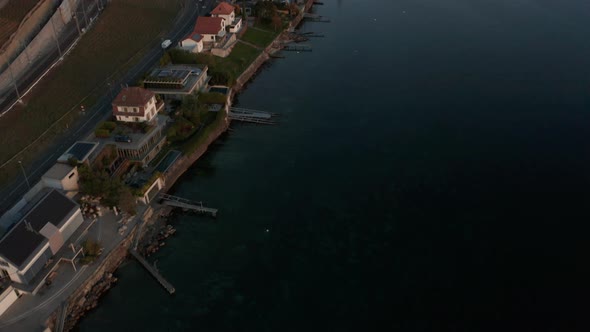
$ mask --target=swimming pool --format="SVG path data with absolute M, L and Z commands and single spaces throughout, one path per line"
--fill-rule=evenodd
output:
M 179 158 L 182 153 L 180 151 L 174 150 L 170 150 L 165 156 L 158 164 L 155 168 L 155 171 L 162 173 L 162 174 L 166 172 L 175 161 Z
M 211 87 L 209 90 L 209 92 L 213 92 L 220 93 L 226 95 L 228 91 L 228 88 L 226 87 Z

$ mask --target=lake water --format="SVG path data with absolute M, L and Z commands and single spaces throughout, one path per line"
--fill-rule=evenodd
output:
M 79 331 L 546 331 L 587 330 L 588 254 L 590 159 L 590 2 L 581 0 L 325 0 L 314 11 L 331 19 L 331 23 L 305 23 L 303 31 L 324 33 L 326 37 L 312 39 L 313 53 L 285 52 L 286 58 L 275 60 L 263 70 L 238 98 L 237 106 L 280 113 L 278 126 L 232 124 L 232 130 L 174 186 L 173 193 L 221 209 L 216 220 L 184 214 L 172 220 L 178 232 L 157 255 L 150 257 L 178 292 L 171 297 L 133 260 L 118 270 L 119 283 L 101 301 L 101 305 L 80 323 Z

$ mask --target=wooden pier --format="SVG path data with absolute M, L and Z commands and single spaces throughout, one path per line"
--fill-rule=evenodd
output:
M 277 124 L 272 118 L 278 114 L 263 111 L 255 110 L 245 108 L 231 107 L 228 115 L 231 120 L 235 120 L 240 121 L 261 124 Z
M 297 33 L 297 35 L 307 38 L 320 37 L 322 38 L 326 36 L 325 35 L 320 33 L 308 32 L 304 32 L 306 33 Z
M 175 289 L 159 272 L 156 268 L 148 263 L 146 259 L 141 256 L 136 250 L 130 249 L 129 251 L 141 264 L 160 284 L 162 286 L 171 294 L 175 294 Z
M 316 22 L 329 23 L 330 21 L 330 20 L 320 15 L 308 13 L 305 13 L 304 16 L 304 20 L 310 21 L 312 22 Z
M 203 206 L 202 202 L 197 202 L 191 201 L 187 199 L 162 193 L 158 197 L 163 200 L 163 203 L 167 205 L 195 211 L 200 213 L 209 214 L 214 217 L 216 217 L 218 210 L 213 208 L 210 208 Z
M 307 45 L 285 45 L 280 49 L 283 51 L 303 52 L 311 52 L 312 50 L 311 46 Z

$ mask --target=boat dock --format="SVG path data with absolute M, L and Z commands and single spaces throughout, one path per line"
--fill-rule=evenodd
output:
M 277 114 L 272 113 L 268 112 L 250 109 L 245 108 L 231 107 L 228 115 L 231 120 L 262 124 L 277 124 L 273 119 Z
M 308 21 L 315 22 L 329 23 L 330 21 L 331 20 L 320 15 L 309 13 L 305 13 L 304 15 L 304 19 Z
M 200 213 L 209 214 L 214 217 L 216 217 L 218 210 L 216 209 L 203 206 L 202 202 L 197 202 L 191 201 L 187 199 L 162 193 L 158 197 L 163 200 L 163 204 L 167 205 L 181 208 L 195 211 Z
M 283 51 L 303 52 L 311 52 L 312 50 L 311 46 L 307 45 L 285 45 L 280 49 Z
M 308 32 L 299 32 L 295 34 L 297 35 L 308 38 L 317 37 L 325 37 L 325 35 L 320 33 Z
M 130 249 L 129 251 L 133 257 L 135 257 L 148 272 L 171 294 L 175 294 L 175 289 L 159 272 L 156 268 L 148 263 L 146 259 L 141 256 L 136 250 Z

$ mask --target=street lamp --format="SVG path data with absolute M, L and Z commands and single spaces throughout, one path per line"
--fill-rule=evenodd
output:
M 111 99 L 112 101 L 113 97 L 113 94 L 112 87 L 110 82 L 107 82 L 107 84 L 109 91 Z
M 23 174 L 29 190 L 31 189 L 30 184 L 29 182 L 23 166 L 22 165 L 22 161 L 19 160 L 18 162 Z

